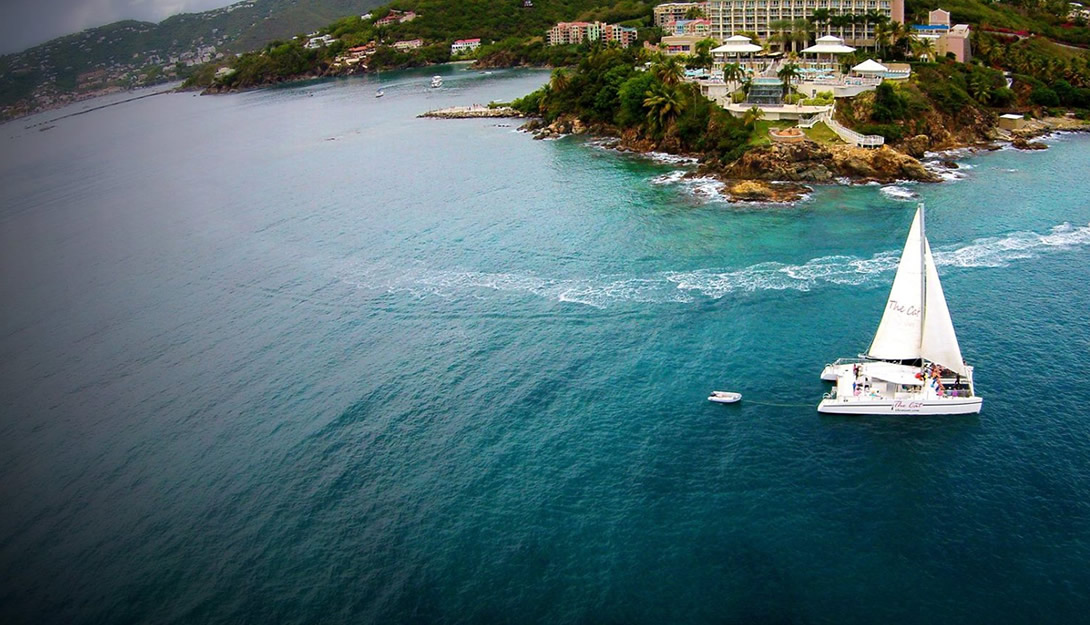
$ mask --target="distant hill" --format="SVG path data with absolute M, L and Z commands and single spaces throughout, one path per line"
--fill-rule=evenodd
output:
M 361 14 L 389 0 L 244 0 L 229 6 L 200 13 L 175 15 L 159 23 L 123 21 L 55 39 L 25 51 L 0 57 L 0 109 L 20 103 L 26 110 L 62 103 L 76 93 L 97 93 L 184 77 L 188 68 L 219 56 L 258 48 L 271 41 L 309 32 L 344 16 Z

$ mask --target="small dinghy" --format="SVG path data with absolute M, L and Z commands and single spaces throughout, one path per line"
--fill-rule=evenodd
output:
M 717 403 L 735 403 L 741 400 L 742 396 L 740 393 L 735 392 L 717 391 L 713 391 L 708 398 L 709 401 Z

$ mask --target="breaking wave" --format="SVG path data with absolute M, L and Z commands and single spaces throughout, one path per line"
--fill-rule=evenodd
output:
M 605 274 L 584 278 L 551 278 L 529 274 L 434 270 L 421 263 L 408 268 L 389 266 L 357 270 L 341 277 L 342 281 L 359 289 L 391 293 L 408 293 L 418 297 L 478 297 L 489 292 L 526 294 L 561 302 L 570 302 L 600 308 L 623 302 L 650 303 L 684 303 L 707 299 L 718 299 L 734 294 L 764 291 L 807 291 L 825 285 L 863 285 L 886 286 L 898 263 L 900 250 L 882 252 L 868 258 L 840 255 L 815 258 L 801 264 L 766 262 L 735 270 L 708 269 L 659 272 L 644 276 Z M 934 249 L 937 266 L 972 268 L 1005 266 L 1014 261 L 1035 257 L 1042 253 L 1090 245 L 1090 224 L 1081 227 L 1065 223 L 1054 227 L 1048 233 L 1016 232 L 1003 237 L 978 239 L 966 245 Z
M 918 198 L 918 194 L 902 186 L 892 185 L 881 187 L 880 192 L 889 199 L 899 201 L 911 201 Z
M 683 156 L 660 152 L 649 152 L 644 155 L 655 162 L 666 164 L 681 164 L 694 165 L 700 162 L 698 158 Z

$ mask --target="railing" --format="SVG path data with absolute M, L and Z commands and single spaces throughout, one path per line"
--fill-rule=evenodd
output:
M 812 129 L 817 123 L 822 122 L 827 113 L 824 112 L 813 115 L 812 117 L 799 121 L 797 125 L 798 127 L 808 129 Z
M 826 125 L 844 141 L 850 144 L 856 145 L 860 147 L 878 147 L 884 144 L 884 137 L 877 135 L 864 135 L 843 126 L 834 119 L 834 115 L 830 113 L 825 120 Z

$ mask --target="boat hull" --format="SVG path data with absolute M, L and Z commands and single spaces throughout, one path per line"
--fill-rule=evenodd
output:
M 944 415 L 975 414 L 981 412 L 983 397 L 968 397 L 966 398 L 948 398 L 931 400 L 889 399 L 857 399 L 839 400 L 835 398 L 823 399 L 818 406 L 818 411 L 827 414 L 862 415 L 887 415 L 891 414 L 926 415 Z

